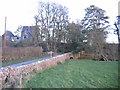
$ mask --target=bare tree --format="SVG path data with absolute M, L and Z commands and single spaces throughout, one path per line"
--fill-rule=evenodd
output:
M 120 16 L 117 16 L 117 20 L 114 24 L 116 28 L 116 30 L 115 31 L 118 36 L 118 43 L 119 41 L 118 50 L 119 55 L 120 53 Z M 120 60 L 120 55 L 118 57 Z
M 41 29 L 41 38 L 44 39 L 47 43 L 48 48 L 49 50 L 50 46 L 51 41 L 53 46 L 55 49 L 55 43 L 58 42 L 60 43 L 62 38 L 61 39 L 62 34 L 61 36 L 61 31 L 63 28 L 64 30 L 68 22 L 68 8 L 66 8 L 66 7 L 59 4 L 47 2 L 41 2 L 39 3 L 38 14 L 36 18 L 35 18 L 37 22 L 37 26 L 38 24 Z
M 104 49 L 106 42 L 105 44 L 104 33 L 101 31 L 92 31 L 94 32 L 90 32 L 88 38 L 89 36 L 88 40 L 89 46 L 90 44 L 91 53 L 93 53 L 98 56 L 102 58 L 106 61 L 108 61 L 106 54 L 104 53 Z
M 118 36 L 118 40 L 120 44 L 120 16 L 117 16 L 117 20 L 114 24 L 116 28 L 116 30 L 115 31 Z

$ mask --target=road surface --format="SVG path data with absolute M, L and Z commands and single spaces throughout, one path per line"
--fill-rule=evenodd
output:
M 20 63 L 11 65 L 5 66 L 0 66 L 0 70 L 2 68 L 15 67 L 16 67 L 29 64 L 40 61 L 45 60 L 53 57 L 51 56 L 47 56 L 49 57 L 46 57 L 38 59 L 33 60 Z M 56 55 L 59 56 L 64 54 L 58 54 L 60 55 Z M 56 57 L 55 55 L 54 57 Z
M 6 66 L 1 66 L 0 69 L 2 67 L 2 68 L 15 67 L 16 67 L 29 64 L 40 61 L 45 60 L 49 58 L 51 58 L 51 56 L 47 56 L 49 57 L 46 57 L 38 59 L 33 60 L 20 63 L 11 65 Z

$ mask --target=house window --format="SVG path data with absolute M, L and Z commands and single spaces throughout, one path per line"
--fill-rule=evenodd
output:
M 23 37 L 26 38 L 26 36 Z
M 19 37 L 16 38 L 19 39 Z

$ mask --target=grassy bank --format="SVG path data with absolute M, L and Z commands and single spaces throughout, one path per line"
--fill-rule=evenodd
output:
M 2 65 L 3 66 L 5 66 L 15 64 L 24 62 L 33 60 L 46 57 L 48 56 L 37 56 L 39 57 L 35 57 L 24 59 L 16 60 L 3 62 Z
M 118 62 L 116 61 L 106 62 L 108 61 L 101 61 L 83 60 L 69 60 L 64 63 L 65 64 L 60 64 L 57 66 L 56 67 L 45 70 L 46 71 L 36 73 L 35 77 L 31 78 L 29 82 L 25 83 L 25 87 L 28 88 L 114 88 L 118 87 Z

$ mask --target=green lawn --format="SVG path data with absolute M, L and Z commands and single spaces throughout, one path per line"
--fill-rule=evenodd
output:
M 25 81 L 24 84 L 27 89 L 28 88 L 117 88 L 118 86 L 118 62 L 116 61 L 102 61 L 84 60 L 69 60 L 64 63 L 65 64 L 60 64 L 57 66 L 56 67 L 45 70 L 42 72 L 40 72 L 36 73 L 34 77 L 30 79 L 30 81 L 26 83 Z
M 16 60 L 4 62 L 3 61 L 2 66 L 5 66 L 15 64 L 23 62 L 29 61 L 41 58 L 46 57 L 48 56 L 37 56 L 39 57 L 35 57 L 24 59 Z

